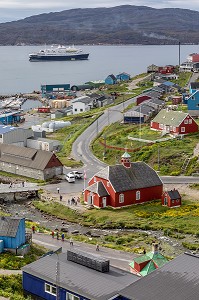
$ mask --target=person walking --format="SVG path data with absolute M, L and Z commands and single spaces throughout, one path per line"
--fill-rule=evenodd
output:
M 99 244 L 97 242 L 96 247 L 96 251 L 99 251 Z
M 64 241 L 65 236 L 63 232 L 61 236 L 63 243 Z
M 54 238 L 54 231 L 52 231 L 51 236 L 52 234 L 52 238 Z
M 57 188 L 57 192 L 59 195 L 60 190 L 58 186 Z
M 59 232 L 57 230 L 56 235 L 58 241 L 59 239 Z
M 64 196 L 60 195 L 60 201 L 62 201 L 63 197 Z
M 73 240 L 71 236 L 70 241 L 70 246 L 73 246 Z
M 35 231 L 35 226 L 33 224 L 32 228 L 32 232 L 34 235 Z

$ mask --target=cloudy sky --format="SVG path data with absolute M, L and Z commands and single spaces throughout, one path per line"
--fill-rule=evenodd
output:
M 107 0 L 109 1 L 101 0 L 0 0 L 0 23 L 10 21 L 21 19 L 30 16 L 45 13 L 65 10 L 77 8 L 82 8 L 105 7 L 111 7 L 115 6 L 128 4 L 141 6 L 142 5 L 157 8 L 173 8 L 173 7 L 190 9 L 199 11 L 199 0 L 144 0 Z

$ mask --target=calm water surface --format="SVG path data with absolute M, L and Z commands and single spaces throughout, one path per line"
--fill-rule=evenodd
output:
M 0 94 L 8 94 L 30 92 L 34 90 L 40 90 L 40 84 L 57 84 L 62 83 L 81 84 L 87 81 L 105 79 L 108 74 L 116 74 L 123 71 L 133 75 L 145 72 L 147 66 L 153 63 L 159 65 L 174 64 L 178 64 L 179 59 L 178 52 L 178 46 L 143 46 L 126 45 L 122 46 L 81 46 L 84 52 L 90 52 L 89 60 L 85 61 L 45 62 L 29 62 L 28 54 L 40 50 L 42 46 L 4 46 L 0 47 Z M 188 54 L 195 52 L 199 52 L 199 45 L 181 45 L 181 62 L 185 60 Z

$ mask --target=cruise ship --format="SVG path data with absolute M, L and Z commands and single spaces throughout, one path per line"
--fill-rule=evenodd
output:
M 82 60 L 87 60 L 89 56 L 89 53 L 83 53 L 82 49 L 71 46 L 67 47 L 59 45 L 58 47 L 51 46 L 51 48 L 47 49 L 40 50 L 39 52 L 29 54 L 29 60 L 32 61 L 55 61 Z

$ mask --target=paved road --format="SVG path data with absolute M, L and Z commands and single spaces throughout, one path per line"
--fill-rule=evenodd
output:
M 115 250 L 107 248 L 101 247 L 100 245 L 100 250 L 101 251 L 97 252 L 96 251 L 95 245 L 85 244 L 87 243 L 78 242 L 74 241 L 74 245 L 73 247 L 89 253 L 97 255 L 102 256 L 110 260 L 111 265 L 129 271 L 129 264 L 137 255 L 122 251 Z M 62 247 L 63 251 L 63 252 L 67 252 L 67 250 L 71 247 L 68 239 L 63 242 L 54 238 L 54 239 L 49 235 L 37 233 L 36 232 L 33 236 L 33 242 L 43 246 L 51 250 L 55 250 L 61 247 Z

